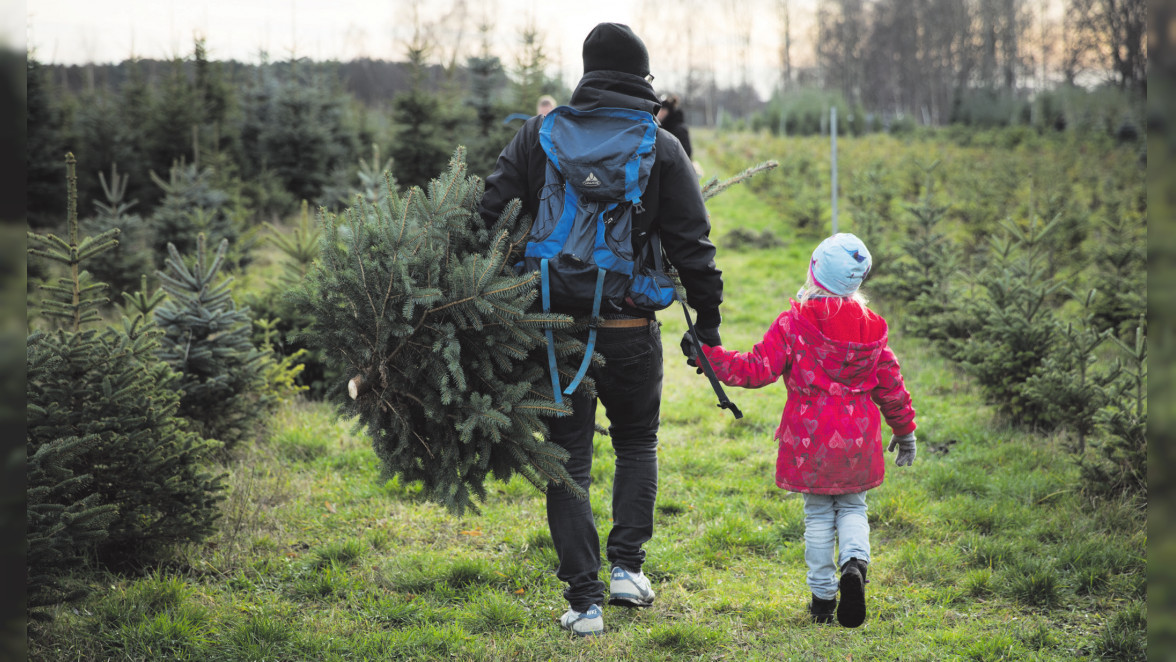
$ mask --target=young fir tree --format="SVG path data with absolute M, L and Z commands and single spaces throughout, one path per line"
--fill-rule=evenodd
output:
M 228 448 L 255 435 L 260 421 L 275 400 L 267 394 L 264 377 L 267 356 L 251 344 L 251 319 L 247 309 L 238 309 L 231 293 L 232 278 L 219 276 L 228 248 L 228 240 L 222 240 L 210 263 L 206 254 L 204 234 L 196 237 L 195 264 L 187 265 L 174 244 L 168 244 L 167 272 L 156 272 L 168 297 L 154 309 L 155 322 L 164 331 L 159 355 L 181 375 L 182 396 L 178 413 L 194 424 L 195 431 L 205 438 L 218 440 Z
M 268 288 L 259 292 L 246 293 L 244 300 L 255 318 L 253 340 L 255 346 L 269 348 L 280 361 L 299 361 L 298 383 L 313 399 L 322 399 L 328 383 L 337 381 L 340 376 L 328 362 L 321 348 L 308 346 L 301 334 L 312 322 L 311 316 L 288 294 L 303 283 L 319 253 L 321 230 L 312 224 L 307 203 L 303 201 L 298 225 L 287 231 L 267 222 L 270 234 L 265 237 L 283 253 L 282 270 Z
M 924 173 L 923 193 L 918 203 L 904 205 L 911 218 L 905 238 L 900 242 L 901 256 L 896 262 L 893 272 L 875 282 L 875 287 L 882 289 L 890 296 L 909 303 L 927 295 L 935 295 L 936 299 L 941 299 L 949 277 L 958 267 L 958 258 L 947 237 L 940 228 L 947 209 L 934 198 L 934 172 L 939 162 L 935 162 L 928 166 L 921 166 Z M 876 210 L 868 208 L 866 217 L 871 219 Z
M 444 167 L 448 147 L 443 145 L 440 135 L 442 128 L 439 121 L 442 110 L 437 97 L 425 90 L 426 60 L 429 50 L 419 32 L 409 47 L 408 54 L 412 75 L 412 85 L 408 91 L 397 96 L 393 103 L 394 109 L 393 118 L 399 129 L 391 151 L 396 180 L 406 187 L 425 187 L 433 176 Z
M 63 364 L 56 347 L 47 343 L 47 335 L 35 333 L 28 338 L 26 374 L 29 392 L 27 407 L 29 422 L 27 442 L 26 481 L 27 602 L 31 618 L 41 617 L 39 608 L 82 597 L 87 593 L 82 585 L 71 580 L 70 573 L 83 566 L 86 550 L 107 539 L 109 526 L 118 516 L 118 505 L 103 502 L 83 456 L 92 453 L 102 442 L 96 435 L 48 438 L 34 421 L 48 417 L 49 412 L 42 406 L 34 390 L 59 370 Z M 83 350 L 94 350 L 95 342 L 84 345 Z
M 1092 286 L 1104 294 L 1096 301 L 1093 323 L 1099 330 L 1108 329 L 1121 339 L 1131 338 L 1139 316 L 1146 313 L 1146 243 L 1143 222 L 1118 211 L 1120 205 L 1114 204 L 1107 220 L 1103 221 L 1096 236 L 1099 240 L 1094 248 L 1093 257 L 1097 269 Z
M 1103 495 L 1114 495 L 1125 492 L 1139 496 L 1146 503 L 1148 485 L 1147 454 L 1147 346 L 1144 320 L 1142 316 L 1138 320 L 1134 344 L 1129 344 L 1112 335 L 1110 339 L 1124 351 L 1127 360 L 1119 362 L 1118 371 L 1119 379 L 1112 385 L 1109 405 L 1096 412 L 1095 421 L 1104 435 L 1094 446 L 1095 452 L 1079 461 L 1088 491 Z
M 542 490 L 554 481 L 579 491 L 562 465 L 567 452 L 546 440 L 546 416 L 569 414 L 568 403 L 553 403 L 545 356 L 545 324 L 554 327 L 562 382 L 569 383 L 585 347 L 566 333 L 573 323 L 568 316 L 529 312 L 537 294 L 536 274 L 516 275 L 507 257 L 523 242 L 528 227 L 519 221 L 519 204 L 511 205 L 493 229 L 485 229 L 475 210 L 482 193 L 481 180 L 467 176 L 463 150 L 457 150 L 447 171 L 424 191 L 414 187 L 402 196 L 395 191 L 381 207 L 361 202 L 339 215 L 325 214 L 321 257 L 298 295 L 314 319 L 306 338 L 354 378 L 347 389 L 339 382 L 328 393 L 346 417 L 356 416 L 369 435 L 386 473 L 422 483 L 425 495 L 459 514 L 477 507 L 472 499 L 485 497 L 484 481 L 491 475 L 504 480 L 519 472 Z M 593 389 L 587 380 L 580 388 Z
M 483 24 L 478 27 L 482 38 L 480 53 L 467 59 L 466 67 L 470 77 L 469 97 L 466 103 L 474 110 L 476 134 L 464 137 L 464 143 L 468 150 L 468 165 L 471 172 L 484 177 L 490 174 L 503 147 L 509 142 L 518 127 L 502 123 L 502 118 L 510 114 L 512 107 L 504 102 L 511 83 L 505 72 L 501 60 L 490 52 L 490 25 Z
M 65 198 L 66 190 L 60 176 L 61 155 L 65 152 L 65 118 L 59 102 L 50 92 L 51 85 L 44 67 L 31 52 L 27 58 L 26 81 L 26 112 L 31 121 L 27 121 L 25 158 L 26 162 L 26 199 L 28 224 L 35 229 L 58 229 L 53 226 L 60 222 L 60 201 Z
M 244 144 L 244 158 L 257 164 L 259 170 L 270 170 L 282 184 L 283 188 L 293 194 L 295 200 L 315 200 L 320 197 L 335 171 L 349 162 L 359 150 L 357 132 L 347 122 L 347 95 L 333 83 L 312 72 L 299 78 L 295 69 L 290 80 L 280 82 L 271 78 L 262 83 L 274 89 L 256 99 L 265 101 L 264 107 L 247 108 L 247 112 L 256 112 L 260 115 L 248 115 L 243 119 L 250 132 L 256 131 L 257 147 Z
M 373 143 L 371 163 L 361 157 L 357 174 L 360 181 L 358 188 L 351 189 L 351 196 L 362 196 L 364 200 L 373 205 L 381 203 L 388 193 L 395 185 L 395 181 L 391 174 L 393 159 L 388 157 L 381 165 L 379 145 Z
M 118 297 L 123 293 L 132 291 L 139 283 L 141 276 L 154 271 L 149 245 L 148 228 L 142 217 L 128 212 L 138 203 L 134 200 L 125 201 L 128 179 L 127 175 L 120 175 L 116 165 L 112 163 L 110 180 L 100 171 L 99 178 L 106 202 L 95 201 L 96 216 L 83 220 L 81 226 L 83 232 L 97 235 L 117 227 L 120 231 L 118 243 L 112 249 L 93 255 L 89 269 L 95 279 L 108 285 L 113 296 Z
M 539 97 L 547 91 L 547 80 L 545 72 L 549 63 L 549 58 L 545 48 L 544 38 L 538 27 L 531 23 L 522 28 L 519 33 L 519 38 L 521 49 L 516 59 L 515 77 L 517 81 L 515 106 L 522 112 L 533 113 Z
M 908 313 L 903 326 L 913 334 L 933 340 L 941 347 L 957 338 L 966 337 L 970 331 L 970 316 L 960 308 L 958 292 L 953 288 L 953 281 L 961 266 L 959 250 L 942 230 L 947 207 L 937 202 L 934 196 L 934 173 L 938 165 L 937 161 L 923 168 L 925 178 L 924 191 L 918 204 L 905 206 L 914 221 L 901 245 L 902 251 L 910 259 L 899 263 L 897 278 L 889 279 L 892 284 L 897 281 L 904 300 L 908 301 Z
M 891 225 L 890 210 L 891 202 L 894 196 L 885 179 L 886 167 L 882 162 L 874 162 L 856 174 L 846 196 L 854 209 L 853 218 L 854 231 L 870 249 L 877 263 L 883 252 L 882 239 L 886 228 Z
M 1117 376 L 1117 371 L 1098 366 L 1098 350 L 1108 336 L 1108 331 L 1100 331 L 1093 323 L 1095 304 L 1100 299 L 1098 291 L 1091 290 L 1083 301 L 1083 307 L 1086 312 L 1079 324 L 1058 325 L 1057 341 L 1040 366 L 1026 381 L 1020 396 L 1032 405 L 1031 409 L 1040 412 L 1036 420 L 1043 427 L 1071 430 L 1075 437 L 1075 451 L 1080 454 L 1085 451 L 1086 441 L 1096 426 L 1097 415 L 1112 398 L 1110 386 Z
M 200 168 L 195 164 L 179 162 L 172 165 L 169 171 L 169 178 L 166 182 L 152 171 L 151 178 L 164 193 L 164 198 L 152 215 L 151 224 L 155 232 L 151 245 L 153 254 L 164 255 L 169 244 L 174 244 L 181 253 L 189 253 L 196 248 L 198 235 L 205 234 L 219 240 L 237 241 L 238 232 L 230 213 L 230 195 L 213 184 L 213 171 L 208 168 Z
M 27 394 L 28 432 L 27 438 L 30 606 L 43 606 L 71 597 L 64 579 L 88 557 L 113 566 L 137 565 L 157 559 L 173 545 L 201 539 L 211 533 L 223 484 L 203 467 L 214 447 L 188 432 L 176 413 L 179 402 L 177 376 L 156 357 L 160 333 L 140 316 L 116 326 L 103 326 L 97 312 L 105 285 L 94 282 L 80 266 L 91 257 L 111 247 L 119 231 L 113 229 L 95 237 L 80 237 L 76 211 L 76 180 L 72 155 L 69 156 L 69 239 L 29 233 L 30 253 L 64 265 L 68 274 L 46 288 L 43 315 L 57 321 L 58 328 L 29 337 Z
M 1015 422 L 1029 427 L 1048 423 L 1048 415 L 1039 400 L 1024 391 L 1026 382 L 1039 371 L 1057 341 L 1059 327 L 1051 302 L 1063 284 L 1050 275 L 1053 268 L 1049 263 L 1052 253 L 1045 247 L 1045 239 L 1054 226 L 1053 222 L 1042 225 L 1034 217 L 1024 228 L 1010 220 L 1004 223 L 1005 234 L 992 240 L 993 259 L 978 279 L 984 291 L 967 310 L 973 321 L 969 337 L 949 339 L 949 357 L 960 362 L 974 375 L 990 400 Z
M 183 58 L 177 56 L 172 59 L 166 72 L 153 85 L 155 92 L 150 96 L 152 103 L 151 111 L 145 118 L 145 125 L 140 128 L 144 136 L 143 148 L 150 172 L 161 172 L 178 161 L 190 160 L 195 164 L 196 144 L 193 140 L 194 130 L 205 122 L 205 110 L 201 93 L 193 84 Z

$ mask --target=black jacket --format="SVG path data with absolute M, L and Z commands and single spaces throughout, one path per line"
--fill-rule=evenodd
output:
M 723 285 L 720 271 L 714 263 L 715 247 L 709 239 L 710 223 L 693 166 L 678 140 L 663 129 L 659 129 L 655 145 L 655 159 L 642 201 L 646 214 L 651 214 L 650 228 L 659 231 L 666 258 L 676 267 L 687 294 L 687 302 L 698 312 L 698 324 L 702 327 L 719 327 Z M 479 206 L 479 214 L 488 226 L 493 224 L 509 202 L 517 197 L 523 203 L 523 213 L 535 218 L 539 193 L 544 184 L 546 156 L 539 143 L 539 130 L 543 117 L 537 116 L 528 120 L 499 156 L 493 173 L 487 178 L 484 196 Z M 585 110 L 601 107 L 618 107 L 641 110 L 656 115 L 659 104 L 652 87 L 641 77 L 620 72 L 596 71 L 585 74 L 572 95 L 569 105 Z
M 682 145 L 688 157 L 692 157 L 692 147 L 688 128 L 685 121 L 685 117 L 683 111 L 678 108 L 671 109 L 662 121 L 661 126 L 675 136 Z

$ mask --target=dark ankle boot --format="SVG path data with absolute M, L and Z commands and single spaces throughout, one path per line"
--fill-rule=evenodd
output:
M 842 626 L 856 628 L 864 622 L 866 614 L 865 591 L 867 568 L 867 563 L 853 557 L 842 566 L 839 586 L 841 595 L 841 600 L 837 607 L 837 620 Z
M 809 609 L 812 620 L 816 623 L 832 623 L 837 602 L 835 597 L 827 600 L 816 597 L 815 594 L 811 594 L 811 600 L 809 605 Z

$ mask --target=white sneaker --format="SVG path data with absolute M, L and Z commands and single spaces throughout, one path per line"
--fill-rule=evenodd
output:
M 570 608 L 559 618 L 562 629 L 568 630 L 579 636 L 592 636 L 601 634 L 603 630 L 603 621 L 601 608 L 597 605 L 593 605 L 585 612 L 577 612 Z
M 631 573 L 618 566 L 613 566 L 611 573 L 609 604 L 628 607 L 647 607 L 652 605 L 655 595 L 649 581 L 642 572 Z

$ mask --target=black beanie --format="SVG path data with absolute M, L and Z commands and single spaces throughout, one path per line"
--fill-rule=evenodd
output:
M 599 23 L 586 37 L 583 47 L 584 73 L 601 70 L 617 71 L 642 76 L 650 74 L 648 52 L 643 42 L 627 25 L 615 23 Z

